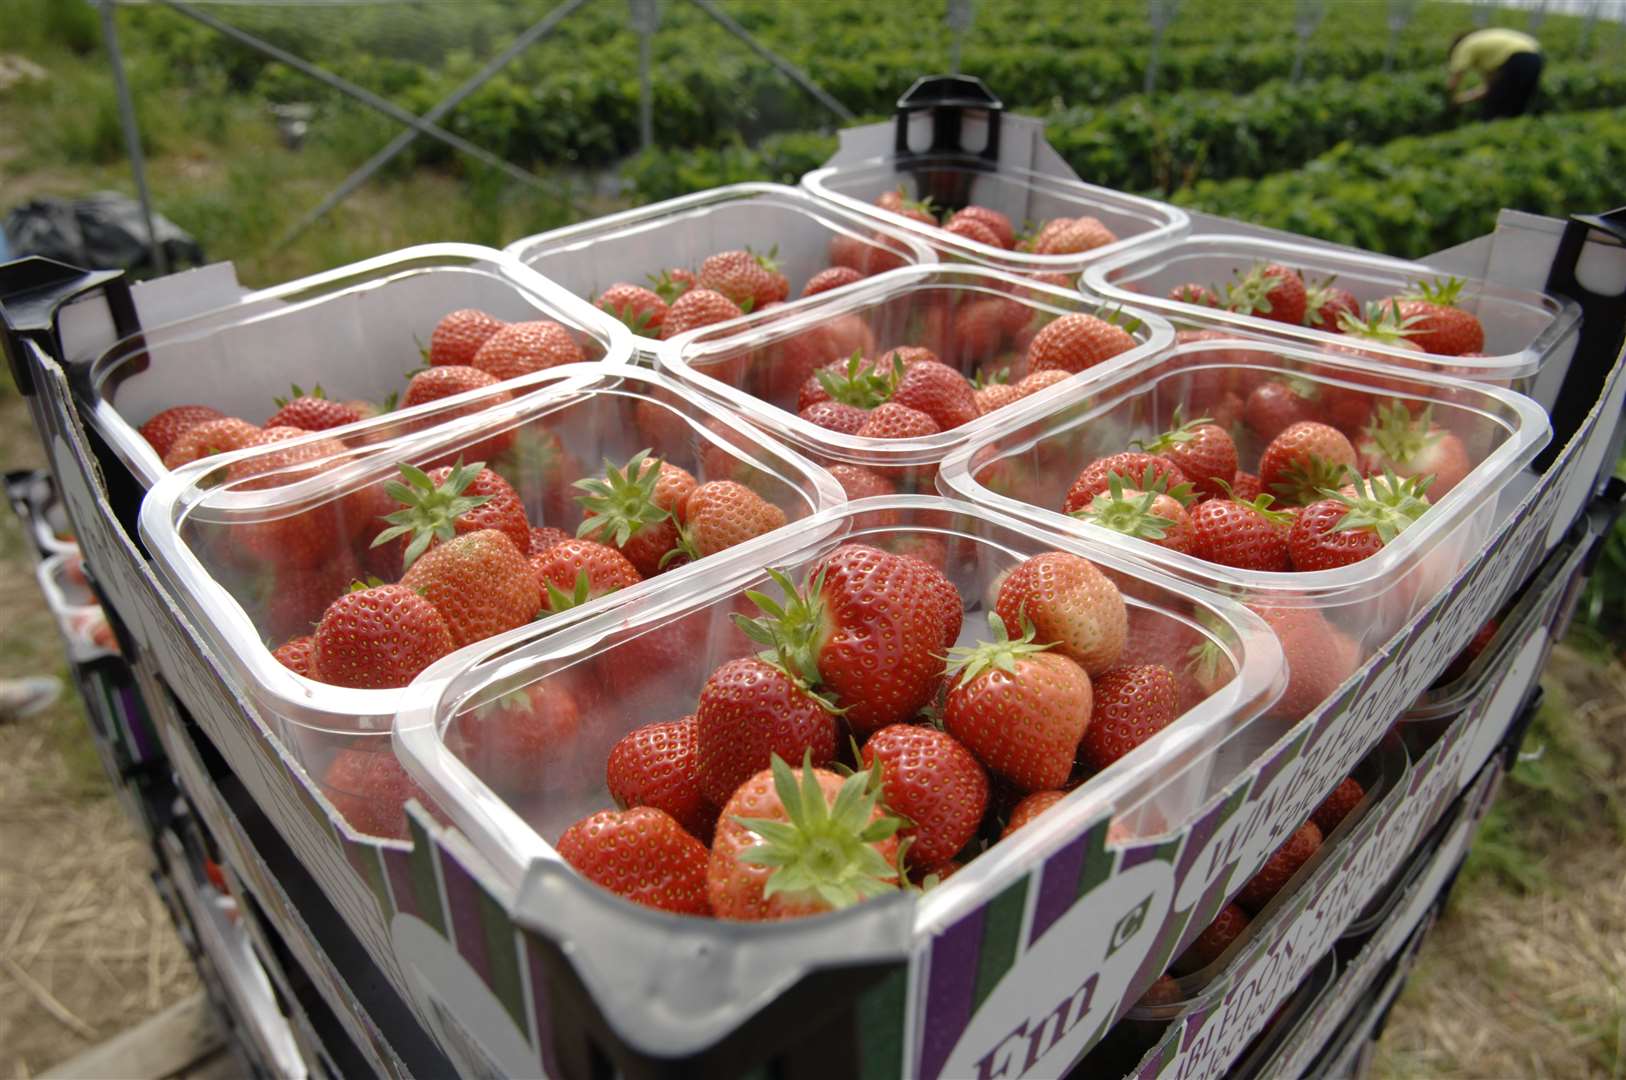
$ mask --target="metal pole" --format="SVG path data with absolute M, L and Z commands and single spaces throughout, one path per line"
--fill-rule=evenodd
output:
M 1401 34 L 1413 16 L 1416 0 L 1389 0 L 1387 18 L 1389 36 L 1384 59 L 1383 70 L 1387 73 L 1393 70 Z
M 1301 78 L 1309 41 L 1324 14 L 1324 0 L 1298 0 L 1295 24 L 1297 39 L 1290 81 L 1296 83 Z
M 850 122 L 856 119 L 855 115 L 840 102 L 816 84 L 809 76 L 793 63 L 779 56 L 759 42 L 734 20 L 708 0 L 689 0 L 696 6 L 807 92 L 844 121 Z
M 951 33 L 951 44 L 950 67 L 951 73 L 957 74 L 961 72 L 963 38 L 972 25 L 974 17 L 974 0 L 948 0 L 946 11 L 946 23 Z
M 153 219 L 152 201 L 147 182 L 139 127 L 117 37 L 112 0 L 99 0 L 102 29 L 117 96 L 121 123 L 147 234 L 148 247 L 157 273 L 163 275 L 168 273 L 167 255 L 157 237 Z
M 422 116 L 423 121 L 434 123 L 492 78 L 527 48 L 548 34 L 566 17 L 585 4 L 588 0 L 565 0 L 542 20 L 524 32 L 502 52 Z M 286 246 L 363 184 L 416 139 L 419 131 L 414 127 L 399 134 L 349 176 L 312 211 L 308 213 L 281 238 L 278 247 Z
M 1547 0 L 1541 0 L 1531 12 L 1528 19 L 1527 28 L 1531 34 L 1537 33 L 1545 20 L 1547 12 Z
M 1153 35 L 1144 76 L 1143 93 L 1149 96 L 1155 92 L 1160 65 L 1160 54 L 1167 28 L 1176 16 L 1180 0 L 1148 0 L 1148 17 L 1153 31 Z
M 539 178 L 498 156 L 435 124 L 427 122 L 409 111 L 296 55 L 178 0 L 161 0 L 167 7 L 303 73 L 424 134 L 437 139 L 493 167 L 498 168 L 517 180 L 538 187 L 543 186 Z
M 1489 24 L 1493 5 L 1491 0 L 1475 0 L 1473 7 L 1473 21 L 1476 26 L 1482 28 Z
M 653 37 L 658 28 L 659 14 L 656 0 L 630 0 L 630 10 L 632 27 L 639 34 L 639 70 L 640 92 L 639 112 L 641 148 L 645 151 L 652 149 L 654 144 L 653 127 L 653 99 L 651 75 Z
M 1602 4 L 1602 0 L 1592 0 L 1589 6 L 1586 18 L 1582 29 L 1577 51 L 1579 55 L 1585 56 L 1589 55 L 1589 47 Z

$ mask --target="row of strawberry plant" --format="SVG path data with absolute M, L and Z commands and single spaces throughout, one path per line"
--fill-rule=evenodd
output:
M 1620 178 L 1626 175 L 1626 108 L 1499 121 L 1429 136 L 1406 137 L 1381 147 L 1340 146 L 1302 168 L 1252 180 L 1205 181 L 1176 193 L 1174 201 L 1196 209 L 1371 250 L 1413 258 L 1469 240 L 1493 229 L 1498 211 L 1505 207 L 1554 216 L 1608 209 L 1620 202 Z

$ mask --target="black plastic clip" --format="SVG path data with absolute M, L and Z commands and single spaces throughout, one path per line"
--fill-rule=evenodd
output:
M 979 78 L 961 75 L 922 76 L 897 100 L 894 155 L 901 164 L 923 156 L 959 155 L 980 159 L 990 166 L 999 160 L 1000 132 L 1004 105 Z M 912 149 L 908 138 L 911 118 L 919 112 L 929 112 L 931 119 L 931 143 L 923 150 Z M 968 115 L 986 118 L 987 136 L 985 145 L 974 151 L 966 149 L 963 141 L 964 122 Z
M 1596 401 L 1626 339 L 1626 289 L 1612 295 L 1599 294 L 1581 285 L 1575 272 L 1590 235 L 1595 229 L 1626 246 L 1626 206 L 1600 215 L 1572 215 L 1561 238 L 1545 286 L 1545 292 L 1573 299 L 1582 309 L 1582 322 L 1573 357 L 1551 414 L 1553 436 L 1547 447 L 1534 459 L 1533 468 L 1543 474 L 1578 429 Z
M 129 286 L 121 270 L 90 271 L 35 255 L 0 265 L 0 325 L 3 329 L 4 350 L 20 394 L 31 395 L 34 391 L 33 380 L 24 354 L 23 341 L 31 341 L 64 367 L 68 366 L 58 328 L 58 314 L 63 306 L 82 296 L 99 290 L 104 294 L 118 335 L 122 338 L 138 332 L 139 324 Z

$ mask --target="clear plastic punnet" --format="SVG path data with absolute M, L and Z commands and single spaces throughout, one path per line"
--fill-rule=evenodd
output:
M 831 266 L 846 265 L 865 276 L 908 265 L 936 262 L 936 256 L 928 245 L 897 228 L 877 230 L 874 222 L 821 201 L 798 188 L 768 183 L 743 183 L 713 189 L 625 211 L 515 241 L 504 250 L 530 268 L 592 303 L 610 286 L 621 282 L 651 288 L 662 273 L 679 268 L 695 272 L 709 256 L 732 250 L 748 250 L 771 259 L 788 280 L 790 301 L 797 300 L 812 277 Z M 639 334 L 644 347 L 653 349 L 661 337 L 658 327 Z
M 1187 213 L 1172 205 L 1009 164 L 991 165 L 982 159 L 952 154 L 912 156 L 905 165 L 890 157 L 817 169 L 803 176 L 802 185 L 817 196 L 895 231 L 915 236 L 946 256 L 1018 274 L 1076 274 L 1088 265 L 1121 252 L 1185 235 L 1191 225 Z M 1088 250 L 1058 255 L 1008 249 L 971 239 L 881 208 L 875 201 L 884 193 L 900 191 L 907 200 L 933 194 L 933 210 L 958 210 L 973 203 L 1005 214 L 1019 233 L 1033 231 L 1056 219 L 1096 218 L 1116 239 Z
M 75 550 L 52 555 L 41 561 L 35 570 L 38 583 L 67 643 L 69 659 L 79 665 L 117 652 L 117 646 L 105 615 L 85 577 L 80 554 Z
M 360 831 L 405 830 L 398 796 L 377 812 L 332 776 L 362 772 L 354 758 L 359 753 L 390 756 L 388 733 L 410 674 L 393 688 L 352 689 L 295 673 L 272 650 L 311 633 L 326 609 L 357 581 L 395 582 L 403 576 L 403 539 L 375 546 L 386 513 L 401 510 L 385 486 L 403 479 L 403 463 L 431 471 L 481 462 L 513 487 L 529 530 L 559 529 L 573 538 L 585 515 L 576 481 L 604 475 L 606 461 L 622 469 L 639 452 L 690 472 L 697 482 L 730 481 L 775 509 L 768 513 L 799 528 L 818 511 L 844 501 L 841 489 L 827 473 L 645 367 L 583 364 L 554 368 L 474 395 L 367 422 L 354 428 L 205 460 L 166 476 L 144 502 L 140 529 L 162 577 L 246 698 Z M 557 600 L 517 619 L 522 636 L 535 630 L 528 618 L 564 622 L 633 603 L 645 591 L 710 573 L 714 563 L 746 558 L 770 540 L 761 536 L 682 565 L 683 561 L 573 607 Z M 394 767 L 395 796 L 406 780 Z
M 1380 255 L 1240 235 L 1212 234 L 1183 237 L 1152 248 L 1140 248 L 1090 266 L 1083 276 L 1083 286 L 1095 294 L 1158 312 L 1181 323 L 1287 338 L 1312 347 L 1349 346 L 1386 363 L 1524 390 L 1548 360 L 1564 361 L 1573 351 L 1579 330 L 1580 311 L 1573 301 L 1475 279 L 1466 280 L 1457 305 L 1475 315 L 1484 329 L 1483 356 L 1446 356 L 1368 340 L 1356 340 L 1328 329 L 1286 323 L 1169 298 L 1172 291 L 1194 283 L 1218 292 L 1252 267 L 1275 263 L 1298 271 L 1308 286 L 1327 281 L 1350 292 L 1363 305 L 1405 293 L 1422 283 L 1450 277 L 1425 265 Z
M 662 343 L 658 365 L 679 381 L 726 406 L 825 466 L 854 466 L 876 472 L 895 490 L 931 492 L 936 467 L 950 451 L 1015 413 L 1059 404 L 1082 393 L 1085 385 L 1167 346 L 1174 338 L 1170 325 L 1132 309 L 1108 308 L 1079 294 L 978 267 L 920 266 L 898 270 L 858 284 L 844 294 L 750 315 L 729 325 L 692 331 Z M 1034 341 L 1049 324 L 1067 315 L 1094 315 L 1119 321 L 1134 346 L 1000 408 L 935 434 L 888 438 L 832 430 L 800 415 L 804 391 L 819 369 L 858 356 L 875 363 L 893 349 L 920 346 L 979 386 L 1002 382 L 1022 386 Z
M 516 921 L 567 944 L 589 987 L 619 987 L 595 999 L 617 1029 L 645 1046 L 682 1038 L 681 1016 L 694 1011 L 709 1017 L 727 1000 L 754 1010 L 768 982 L 865 947 L 878 918 L 921 941 L 951 925 L 1107 813 L 1115 813 L 1115 836 L 1133 835 L 1154 820 L 1171 830 L 1185 821 L 1205 795 L 1213 748 L 1252 723 L 1280 690 L 1282 675 L 1278 645 L 1262 621 L 1236 604 L 1142 568 L 1112 548 L 1064 537 L 955 500 L 899 495 L 860 500 L 820 514 L 743 559 L 723 560 L 705 578 L 648 592 L 616 612 L 494 644 L 481 655 L 468 652 L 430 667 L 413 685 L 394 729 L 397 748 L 410 773 L 489 862 L 501 888 L 512 891 Z M 624 735 L 643 725 L 695 713 L 698 694 L 716 668 L 760 649 L 737 629 L 732 616 L 755 610 L 746 590 L 778 591 L 767 570 L 774 567 L 799 584 L 813 565 L 848 543 L 915 555 L 941 568 L 962 600 L 960 644 L 983 640 L 1002 575 L 1035 555 L 1058 550 L 1085 557 L 1118 582 L 1129 612 L 1126 652 L 1148 659 L 1161 647 L 1211 646 L 1215 679 L 1179 702 L 1184 712 L 1160 732 L 1083 782 L 1031 823 L 998 840 L 1001 811 L 990 816 L 972 844 L 989 844 L 949 878 L 924 894 L 877 898 L 830 915 L 757 925 L 669 914 L 629 903 L 574 873 L 553 846 L 567 826 L 592 813 L 615 808 L 605 775 L 608 753 Z M 499 727 L 570 712 L 573 738 L 525 763 L 487 753 Z M 647 948 L 660 954 L 661 984 L 700 986 L 698 999 L 681 1001 L 614 977 L 616 966 Z M 817 934 L 831 952 L 809 951 L 808 934 Z
M 620 363 L 631 359 L 632 337 L 621 323 L 493 249 L 446 242 L 409 248 L 245 295 L 238 303 L 143 331 L 110 348 L 88 366 L 85 409 L 90 422 L 146 489 L 170 470 L 139 429 L 157 414 L 180 405 L 204 405 L 257 426 L 272 418 L 295 384 L 338 402 L 364 402 L 384 412 L 404 397 L 411 375 L 425 366 L 433 331 L 444 316 L 461 309 L 477 309 L 507 323 L 549 321 L 562 325 L 580 353 L 573 361 Z
M 1345 677 L 1440 591 L 1483 548 L 1496 522 L 1499 496 L 1551 436 L 1546 414 L 1528 397 L 1499 388 L 1363 363 L 1356 358 L 1238 339 L 1188 343 L 1159 353 L 1091 385 L 1089 398 L 1070 401 L 1045 415 L 1027 413 L 970 440 L 946 459 L 937 482 L 945 492 L 1051 528 L 1118 548 L 1183 580 L 1216 590 L 1288 621 L 1318 667 L 1328 668 L 1334 655 Z M 1465 472 L 1448 491 L 1433 484 L 1436 495 L 1416 521 L 1367 558 L 1338 567 L 1301 572 L 1237 569 L 1064 514 L 1070 489 L 1085 467 L 1106 456 L 1136 449 L 1174 426 L 1177 406 L 1188 423 L 1207 416 L 1228 428 L 1236 444 L 1240 472 L 1254 473 L 1269 442 L 1254 425 L 1284 419 L 1273 407 L 1290 396 L 1294 419 L 1325 422 L 1358 444 L 1372 419 L 1399 409 L 1420 427 L 1427 412 L 1429 439 L 1460 441 Z M 1329 693 L 1343 677 L 1324 686 Z

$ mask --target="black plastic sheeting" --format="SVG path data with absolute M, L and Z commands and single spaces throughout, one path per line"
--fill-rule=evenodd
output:
M 122 269 L 140 278 L 156 274 L 140 203 L 116 192 L 100 192 L 76 200 L 41 196 L 13 208 L 3 220 L 4 244 L 10 258 L 39 255 L 88 269 Z M 154 212 L 153 227 L 165 253 L 169 271 L 204 264 L 204 252 L 194 238 L 165 217 Z

